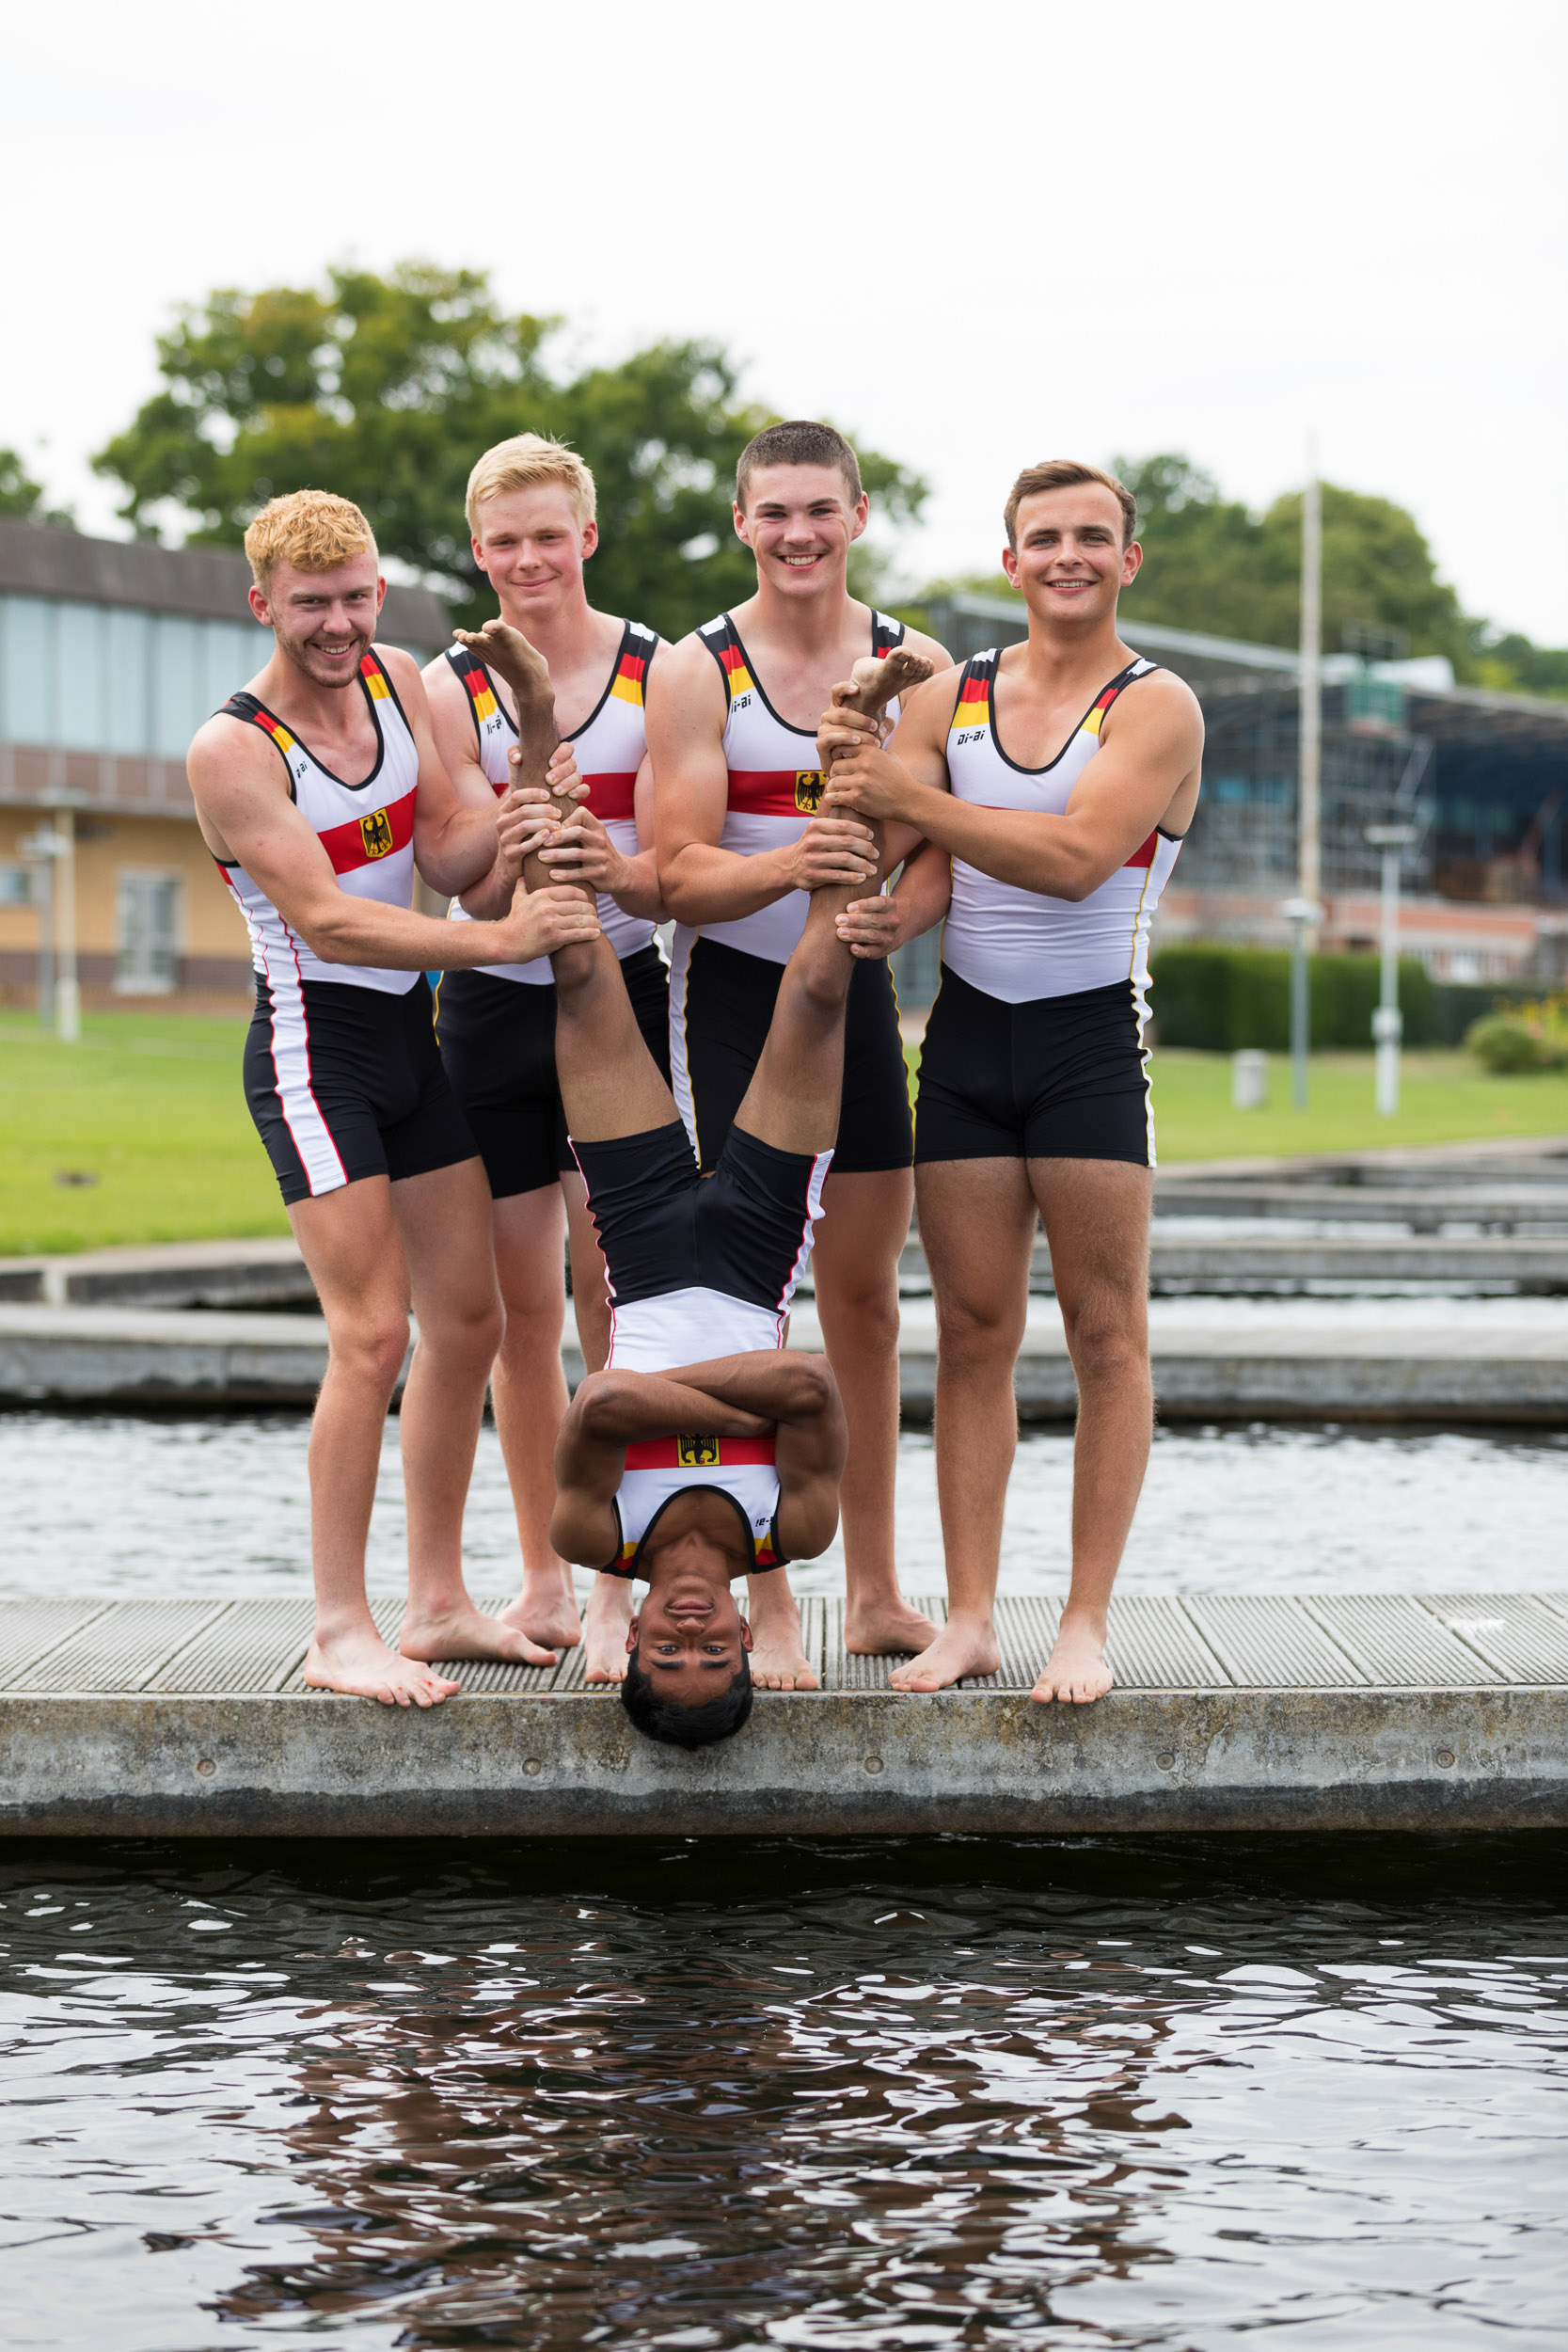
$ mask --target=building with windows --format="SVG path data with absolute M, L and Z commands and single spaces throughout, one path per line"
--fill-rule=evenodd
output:
M 0 519 L 0 996 L 31 999 L 73 921 L 80 986 L 88 1002 L 140 995 L 232 996 L 250 992 L 249 957 L 242 921 L 201 840 L 184 774 L 185 749 L 199 724 L 264 663 L 271 641 L 248 612 L 249 566 L 241 553 L 107 541 L 59 529 Z M 427 590 L 390 587 L 382 616 L 382 637 L 425 660 L 451 634 L 445 607 Z

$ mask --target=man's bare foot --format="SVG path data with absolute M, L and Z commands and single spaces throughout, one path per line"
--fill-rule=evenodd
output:
M 1036 1700 L 1085 1704 L 1101 1698 L 1113 1688 L 1115 1678 L 1103 1656 L 1104 1628 L 1063 1614 L 1053 1649 L 1030 1695 Z
M 752 1587 L 750 1602 L 750 1622 L 754 1639 L 750 1660 L 751 1677 L 755 1687 L 777 1690 L 817 1690 L 821 1679 L 804 1651 L 798 1604 L 780 1569 L 774 1569 Z
M 845 1647 L 848 1654 L 868 1656 L 920 1653 L 928 1648 L 937 1637 L 939 1628 L 899 1596 L 895 1600 L 860 1605 L 850 1602 L 846 1609 Z
M 553 691 L 546 660 L 520 630 L 498 617 L 487 621 L 478 632 L 454 628 L 454 637 L 510 686 L 518 702 L 519 713 L 553 710 Z
M 902 646 L 895 646 L 882 657 L 865 656 L 855 662 L 850 678 L 851 691 L 843 698 L 845 704 L 858 709 L 869 717 L 880 717 L 889 703 L 931 675 L 933 666 L 929 659 Z
M 928 1692 L 950 1686 L 966 1677 L 990 1675 L 1001 1665 L 1001 1652 L 991 1618 L 951 1616 L 927 1648 L 908 1664 L 894 1670 L 890 1677 L 891 1687 L 904 1692 Z
M 304 1663 L 303 1679 L 309 1687 L 372 1699 L 388 1706 L 430 1708 L 460 1691 L 460 1684 L 430 1672 L 428 1666 L 394 1653 L 371 1627 L 311 1641 Z
M 577 1646 L 582 1638 L 579 1615 L 569 1565 L 558 1561 L 552 1568 L 533 1571 L 525 1568 L 520 1595 L 499 1613 L 498 1622 L 519 1631 L 531 1640 L 561 1650 Z
M 496 1660 L 533 1666 L 557 1664 L 557 1653 L 534 1644 L 519 1629 L 466 1603 L 444 1611 L 409 1609 L 399 1634 L 399 1649 L 404 1657 L 427 1661 L 456 1660 Z
M 626 1634 L 633 1610 L 633 1591 L 631 1580 L 598 1574 L 589 1598 L 584 1624 L 586 1645 L 584 1679 L 589 1684 L 614 1684 L 625 1680 L 627 1665 Z

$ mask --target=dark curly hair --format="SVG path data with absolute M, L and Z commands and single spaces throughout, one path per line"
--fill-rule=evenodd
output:
M 749 1659 L 743 1650 L 738 1671 L 725 1690 L 696 1705 L 685 1705 L 657 1690 L 641 1665 L 639 1653 L 632 1652 L 620 1691 L 622 1703 L 636 1728 L 647 1738 L 691 1751 L 730 1737 L 743 1726 L 752 1712 L 753 1695 Z

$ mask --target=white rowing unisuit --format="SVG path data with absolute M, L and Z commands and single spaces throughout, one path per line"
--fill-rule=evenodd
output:
M 1004 882 L 956 857 L 952 861 L 952 899 L 940 945 L 942 962 L 968 984 L 1005 1003 L 1018 1004 L 1068 995 L 1130 979 L 1141 1007 L 1147 977 L 1151 916 L 1179 853 L 1180 841 L 1156 828 L 1123 866 L 1082 900 L 1069 901 Z M 947 741 L 947 767 L 954 795 L 979 807 L 1064 815 L 1073 787 L 1098 751 L 1103 717 L 1123 690 L 1159 666 L 1138 657 L 1102 690 L 1056 758 L 1041 769 L 1022 768 L 1008 757 L 998 739 L 994 711 L 998 649 L 974 655 L 963 671 Z
M 658 644 L 657 634 L 637 622 L 625 623 L 620 649 L 603 694 L 587 722 L 570 737 L 580 775 L 588 786 L 587 805 L 625 857 L 633 858 L 639 851 L 634 802 L 636 778 L 646 752 L 644 707 L 646 674 Z M 499 798 L 513 781 L 508 753 L 517 739 L 517 728 L 497 694 L 487 667 L 465 647 L 453 646 L 445 657 L 467 691 L 479 745 L 479 764 Z M 622 961 L 646 948 L 654 939 L 653 923 L 626 914 L 610 896 L 596 897 L 600 928 Z M 552 985 L 554 975 L 548 957 L 523 962 L 477 967 L 491 977 L 534 985 Z M 450 911 L 451 920 L 470 920 L 455 898 Z
M 287 772 L 290 795 L 323 844 L 341 889 L 356 897 L 408 909 L 414 876 L 413 837 L 420 753 L 388 673 L 372 649 L 360 661 L 359 681 L 375 728 L 379 751 L 370 776 L 357 786 L 349 786 L 335 775 L 256 697 L 245 690 L 231 696 L 220 713 L 258 726 L 276 742 Z M 305 981 L 324 981 L 399 995 L 406 993 L 420 977 L 416 971 L 322 962 L 241 865 L 218 860 L 219 870 L 239 905 L 251 939 L 254 969 L 270 982 L 280 1035 L 302 1022 L 300 989 Z

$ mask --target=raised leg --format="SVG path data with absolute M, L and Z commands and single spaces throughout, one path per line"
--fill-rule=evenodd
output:
M 460 1687 L 391 1650 L 377 1632 L 365 1594 L 365 1554 L 386 1417 L 408 1344 L 409 1276 L 387 1179 L 377 1176 L 290 1207 L 290 1221 L 321 1301 L 328 1329 L 329 1359 L 312 1421 L 309 1454 L 316 1619 L 304 1670 L 308 1684 L 390 1704 L 431 1706 Z
M 1054 1646 L 1032 1693 L 1037 1699 L 1090 1702 L 1111 1689 L 1113 1677 L 1103 1657 L 1108 1603 L 1145 1475 L 1152 1433 L 1153 1405 L 1148 1333 L 1148 1240 L 1153 1191 L 1152 1171 L 1128 1163 L 1036 1158 L 1027 1167 L 1050 1244 L 1056 1292 L 1079 1393 L 1074 1455 L 1071 1584 Z
M 909 1170 L 829 1175 L 813 1262 L 816 1308 L 825 1347 L 838 1382 L 847 1424 L 848 1451 L 840 1501 L 847 1587 L 846 1648 L 856 1654 L 924 1651 L 937 1631 L 899 1593 L 895 1549 L 895 1492 L 900 1412 L 898 1263 L 911 1218 L 914 1187 Z
M 565 1202 L 572 1272 L 572 1300 L 580 1350 L 588 1372 L 602 1370 L 608 1359 L 610 1338 L 610 1313 L 607 1289 L 607 1269 L 588 1207 L 586 1184 L 576 1170 L 562 1173 L 561 1187 Z
M 1029 1256 L 1037 1216 L 1022 1160 L 998 1158 L 927 1164 L 915 1171 L 921 1235 L 932 1276 L 938 1327 L 935 1443 L 949 1605 L 948 1622 L 927 1650 L 890 1677 L 897 1689 L 931 1691 L 969 1676 L 992 1673 L 1001 1662 L 993 1616 L 1006 1494 L 1016 1445 L 1017 1419 L 1012 1374 L 1025 1326 Z
M 549 1544 L 548 1527 L 555 1498 L 553 1448 L 568 1395 L 559 1356 L 564 1313 L 562 1200 L 553 1184 L 496 1200 L 491 1208 L 497 1269 L 505 1318 L 503 1337 L 491 1372 L 492 1406 L 516 1517 L 523 1570 L 521 1594 L 501 1614 L 501 1620 L 540 1643 L 558 1648 L 574 1646 L 581 1638 L 571 1571 Z
M 533 1644 L 516 1628 L 479 1613 L 467 1593 L 462 1569 L 462 1522 L 488 1376 L 503 1333 L 491 1242 L 490 1200 L 482 1163 L 476 1158 L 392 1185 L 392 1209 L 403 1239 L 419 1336 L 399 1417 L 409 1525 L 409 1602 L 398 1645 L 404 1655 L 419 1659 L 497 1658 L 525 1663 L 551 1663 L 555 1654 Z

